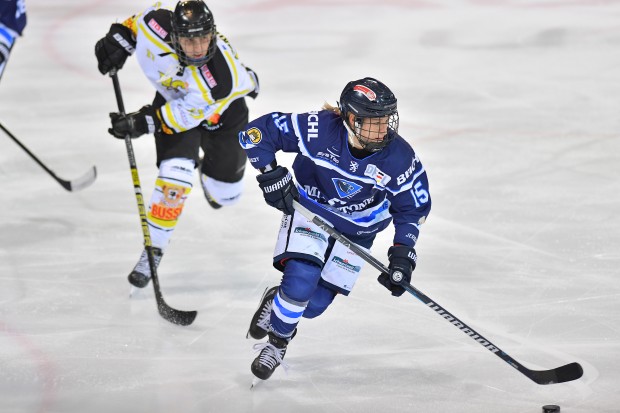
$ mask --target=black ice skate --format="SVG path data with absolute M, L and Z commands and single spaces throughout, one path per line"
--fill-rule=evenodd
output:
M 151 273 L 146 250 L 147 249 L 143 250 L 138 262 L 128 277 L 129 283 L 134 286 L 139 288 L 143 288 L 147 286 L 149 282 L 151 277 Z M 163 256 L 163 253 L 161 249 L 153 247 L 152 250 L 154 260 L 156 268 L 158 267 L 161 260 Z
M 258 340 L 262 339 L 266 336 L 270 329 L 270 318 L 273 300 L 278 290 L 278 285 L 265 290 L 258 307 L 252 318 L 250 326 L 245 338 L 251 337 Z
M 278 337 L 271 331 L 268 335 L 268 342 L 254 345 L 255 350 L 261 350 L 260 354 L 256 357 L 251 366 L 251 370 L 255 377 L 262 380 L 269 379 L 277 367 L 282 363 L 285 370 L 287 366 L 284 363 L 283 358 L 286 352 L 286 348 L 292 337 L 284 338 Z

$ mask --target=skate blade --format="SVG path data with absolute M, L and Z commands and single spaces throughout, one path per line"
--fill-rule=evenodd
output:
M 135 295 L 138 295 L 138 293 L 140 290 L 141 289 L 136 287 L 132 285 L 131 284 L 129 294 L 129 298 L 131 298 Z
M 263 381 L 262 380 L 256 377 L 254 377 L 251 384 L 250 389 L 251 391 L 259 382 Z

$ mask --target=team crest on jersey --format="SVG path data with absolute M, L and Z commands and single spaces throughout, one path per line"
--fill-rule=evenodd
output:
M 169 77 L 166 80 L 166 75 L 164 73 L 160 72 L 159 71 L 160 79 L 160 83 L 169 90 L 175 90 L 173 91 L 178 92 L 181 90 L 186 90 L 188 87 L 187 83 L 181 80 L 175 80 Z M 161 78 L 164 78 L 165 80 L 162 81 Z
M 254 128 L 251 128 L 246 132 L 249 137 L 250 142 L 254 144 L 258 144 L 262 139 L 262 135 L 261 131 L 257 128 L 253 127 Z
M 347 198 L 352 196 L 358 193 L 362 188 L 362 186 L 356 183 L 338 178 L 332 178 L 332 180 L 338 193 L 341 198 Z
M 155 19 L 151 19 L 147 24 L 160 38 L 165 39 L 168 34 L 168 32 L 159 25 Z
M 357 85 L 353 87 L 353 91 L 357 91 L 363 94 L 371 101 L 375 101 L 376 99 L 376 93 L 369 88 L 363 85 Z
M 217 82 L 208 68 L 206 64 L 202 66 L 201 65 L 200 69 L 209 87 L 212 89 L 216 86 L 217 86 Z
M 375 165 L 369 164 L 366 168 L 364 175 L 373 178 L 377 184 L 377 185 L 382 186 L 386 186 L 389 181 L 392 180 L 390 176 L 383 172 Z

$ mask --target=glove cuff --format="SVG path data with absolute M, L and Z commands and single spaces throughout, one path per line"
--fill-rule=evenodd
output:
M 396 245 L 389 248 L 388 253 L 388 257 L 391 262 L 395 259 L 405 259 L 411 263 L 414 270 L 417 262 L 417 256 L 416 252 L 414 248 L 402 245 Z

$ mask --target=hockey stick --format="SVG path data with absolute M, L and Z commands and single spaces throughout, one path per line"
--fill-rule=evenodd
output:
M 68 191 L 78 191 L 91 185 L 96 179 L 97 174 L 95 165 L 83 175 L 75 180 L 69 181 L 60 178 L 44 164 L 3 125 L 0 122 L 0 127 L 5 133 L 8 136 L 14 141 L 40 166 L 54 179 L 64 188 Z
M 184 311 L 175 309 L 169 306 L 165 301 L 162 294 L 153 255 L 151 239 L 146 216 L 146 209 L 144 203 L 139 176 L 132 144 L 130 136 L 126 134 L 125 139 L 126 149 L 133 180 L 134 190 L 140 216 L 145 248 L 147 254 L 158 310 L 161 316 L 172 323 L 184 326 L 190 325 L 196 317 L 198 311 Z M 118 107 L 120 113 L 124 115 L 125 111 L 119 81 L 116 71 L 111 71 L 110 75 L 112 79 Z
M 550 370 L 534 370 L 528 369 L 455 316 L 410 284 L 406 283 L 401 285 L 405 290 L 470 337 L 524 375 L 538 384 L 542 385 L 567 382 L 579 379 L 583 374 L 583 370 L 580 364 L 573 362 Z M 315 214 L 294 200 L 294 209 L 325 231 L 331 236 L 358 255 L 368 263 L 381 272 L 389 274 L 396 280 L 403 275 L 397 271 L 392 274 L 390 270 L 366 250 L 348 239 Z

